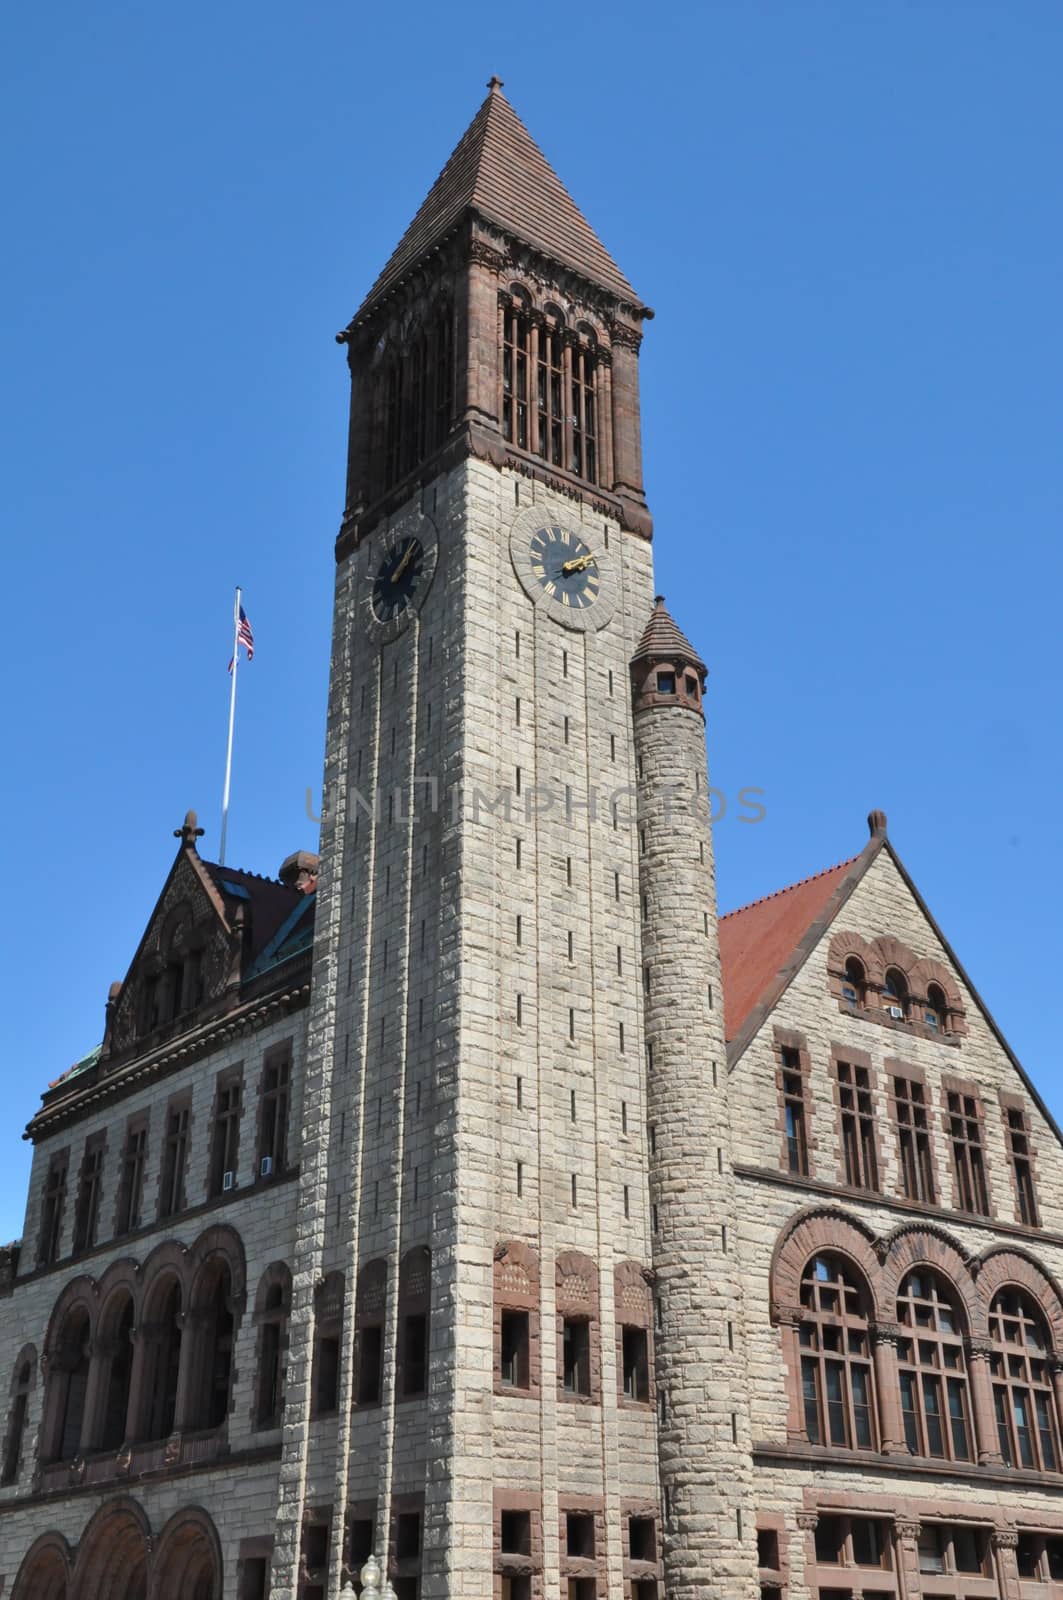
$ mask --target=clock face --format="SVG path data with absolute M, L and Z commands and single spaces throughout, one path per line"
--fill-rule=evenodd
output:
M 560 525 L 548 524 L 537 529 L 530 538 L 528 550 L 532 574 L 548 597 L 564 608 L 579 611 L 594 605 L 600 594 L 601 576 L 595 555 L 582 538 Z
M 425 565 L 425 550 L 419 538 L 409 535 L 398 540 L 387 549 L 378 566 L 373 583 L 371 600 L 372 610 L 378 621 L 385 623 L 398 619 L 414 606 L 417 601 Z

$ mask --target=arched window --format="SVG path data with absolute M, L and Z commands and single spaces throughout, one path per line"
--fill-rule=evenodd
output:
M 21 1460 L 29 1400 L 34 1381 L 35 1362 L 32 1354 L 19 1359 L 12 1387 L 12 1401 L 4 1443 L 2 1471 L 0 1471 L 0 1485 L 10 1485 L 17 1481 Z
M 337 1410 L 339 1402 L 340 1358 L 343 1321 L 345 1282 L 343 1273 L 333 1272 L 326 1275 L 316 1286 L 314 1300 L 314 1342 L 312 1376 L 312 1416 L 331 1414 Z
M 883 990 L 883 1002 L 888 1013 L 895 1020 L 907 1019 L 909 1012 L 909 989 L 906 977 L 896 968 L 888 968 L 885 975 Z
M 510 300 L 503 308 L 503 357 L 502 410 L 504 438 L 522 449 L 529 448 L 529 398 L 530 380 L 529 365 L 530 321 L 528 299 L 522 290 L 514 287 Z
M 1043 1317 L 1031 1298 L 1017 1289 L 1004 1289 L 995 1296 L 990 1309 L 990 1333 L 994 1348 L 991 1362 L 995 1412 L 1000 1450 L 1007 1464 L 1049 1472 L 1059 1471 L 1059 1430 L 1049 1363 L 1050 1347 Z
M 227 1262 L 216 1258 L 200 1282 L 195 1293 L 195 1309 L 198 1313 L 196 1325 L 196 1376 L 198 1380 L 198 1394 L 191 1426 L 208 1429 L 218 1428 L 225 1422 L 229 1407 L 234 1339 L 234 1323 L 231 1273 Z
M 60 1332 L 57 1347 L 50 1361 L 50 1382 L 56 1386 L 54 1405 L 51 1457 L 59 1461 L 71 1460 L 78 1455 L 81 1445 L 90 1367 L 90 1349 L 91 1329 L 88 1311 L 79 1305 L 69 1313 Z
M 869 1329 L 869 1297 L 852 1272 L 839 1258 L 827 1254 L 814 1256 L 805 1267 L 800 1292 L 803 1312 L 799 1333 L 805 1429 L 810 1442 L 859 1449 L 876 1449 L 876 1427 Z
M 927 987 L 927 998 L 924 1013 L 924 1020 L 927 1026 L 935 1031 L 946 1031 L 948 1023 L 948 1011 L 947 1002 L 944 992 L 940 986 L 932 983 Z
M 111 1302 L 101 1320 L 101 1331 L 97 1341 L 97 1357 L 103 1363 L 105 1392 L 103 1417 L 100 1426 L 99 1448 L 106 1450 L 117 1450 L 126 1439 L 133 1354 L 132 1338 L 134 1325 L 134 1307 L 131 1295 L 126 1292 Z
M 597 437 L 595 384 L 597 365 L 596 339 L 590 333 L 573 345 L 571 351 L 572 441 L 572 471 L 591 482 L 595 482 L 597 477 Z
M 145 1320 L 144 1336 L 147 1342 L 144 1437 L 147 1441 L 167 1438 L 174 1429 L 182 1340 L 182 1297 L 180 1284 L 172 1278 L 155 1297 Z
M 905 1334 L 897 1341 L 901 1405 L 907 1445 L 912 1454 L 964 1461 L 972 1460 L 972 1436 L 969 1394 L 960 1321 L 953 1297 L 935 1274 L 922 1270 L 909 1273 L 901 1284 L 897 1304 L 897 1319 Z
M 261 1314 L 256 1407 L 256 1426 L 264 1428 L 279 1426 L 283 1412 L 283 1356 L 287 1330 L 288 1298 L 284 1284 L 277 1282 L 272 1284 L 267 1292 Z
M 843 998 L 852 1006 L 863 1006 L 866 1002 L 866 972 L 863 964 L 856 956 L 850 956 L 845 963 L 842 991 Z

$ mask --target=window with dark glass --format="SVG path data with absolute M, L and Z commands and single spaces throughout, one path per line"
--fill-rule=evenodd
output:
M 1019 1577 L 1044 1583 L 1063 1581 L 1063 1536 L 1034 1532 L 1019 1533 L 1016 1556 Z
M 147 1415 L 144 1437 L 149 1440 L 165 1439 L 172 1433 L 176 1414 L 177 1390 L 181 1359 L 183 1308 L 180 1286 L 173 1281 L 161 1296 L 148 1319 L 153 1327 L 153 1335 L 148 1347 Z
M 990 1309 L 990 1331 L 993 1348 L 991 1367 L 995 1415 L 1000 1451 L 1008 1465 L 1049 1472 L 1059 1471 L 1059 1432 L 1050 1364 L 1051 1353 L 1044 1320 L 1031 1299 L 1019 1290 L 1006 1289 L 996 1295 Z
M 219 1080 L 217 1088 L 211 1146 L 209 1196 L 216 1197 L 234 1187 L 237 1167 L 242 1090 L 240 1079 Z
M 60 1461 L 70 1461 L 80 1453 L 90 1370 L 90 1347 L 91 1331 L 88 1313 L 80 1307 L 69 1314 L 61 1331 L 56 1351 L 49 1368 L 49 1383 L 55 1385 L 54 1442 L 53 1458 Z
M 105 1373 L 104 1411 L 99 1440 L 100 1449 L 117 1450 L 126 1438 L 133 1356 L 134 1307 L 132 1297 L 127 1294 L 116 1304 L 110 1301 L 99 1344 Z
M 159 1214 L 162 1219 L 179 1213 L 185 1206 L 184 1182 L 187 1156 L 190 1109 L 187 1104 L 169 1107 L 167 1117 L 159 1195 Z
M 527 1556 L 531 1556 L 531 1519 L 530 1512 L 521 1510 L 502 1510 L 500 1514 L 500 1553 Z
M 15 1378 L 10 1415 L 4 1441 L 3 1464 L 0 1473 L 0 1485 L 6 1486 L 15 1482 L 18 1476 L 22 1454 L 30 1392 L 33 1385 L 34 1366 L 32 1361 L 26 1359 L 18 1368 Z
M 500 1379 L 503 1386 L 523 1390 L 530 1386 L 530 1320 L 527 1311 L 503 1309 L 501 1313 L 500 1368 Z
M 883 990 L 883 1000 L 887 1013 L 895 1020 L 906 1020 L 909 1014 L 910 998 L 909 988 L 906 978 L 897 968 L 891 968 L 886 971 Z
M 572 344 L 570 354 L 571 368 L 572 422 L 572 471 L 591 482 L 597 481 L 596 403 L 595 398 L 596 353 L 586 342 Z
M 355 1316 L 356 1326 L 355 1345 L 356 1378 L 355 1389 L 358 1405 L 373 1406 L 380 1404 L 382 1396 L 384 1320 L 387 1278 L 387 1263 L 380 1258 L 363 1265 L 357 1281 Z
M 841 1134 L 846 1184 L 876 1191 L 879 1186 L 875 1145 L 874 1110 L 869 1068 L 837 1060 L 836 1065 Z
M 962 1332 L 952 1294 L 936 1276 L 926 1271 L 910 1272 L 903 1281 L 897 1303 L 897 1319 L 904 1332 L 897 1345 L 901 1406 L 907 1445 L 912 1454 L 964 1461 L 972 1460 L 970 1404 Z
M 68 1166 L 68 1157 L 65 1152 L 53 1157 L 50 1162 L 43 1190 L 41 1222 L 38 1244 L 38 1264 L 42 1266 L 53 1264 L 59 1258 L 66 1193 Z
M 892 1566 L 890 1525 L 882 1519 L 842 1515 L 820 1514 L 815 1532 L 816 1561 L 821 1564 L 867 1567 L 885 1570 Z
M 1029 1124 L 1025 1112 L 1020 1106 L 1008 1105 L 1005 1111 L 1005 1122 L 1008 1152 L 1013 1174 L 1018 1212 L 1022 1223 L 1031 1227 L 1039 1226 L 1039 1216 L 1036 1198 Z
M 923 1523 L 918 1542 L 918 1561 L 920 1574 L 947 1576 L 988 1576 L 990 1572 L 989 1537 L 987 1530 L 969 1526 Z M 964 1588 L 939 1588 L 935 1585 L 934 1594 L 961 1600 L 969 1592 Z
M 512 302 L 503 309 L 503 431 L 505 439 L 523 449 L 529 448 L 529 357 L 530 321 L 527 303 L 515 295 Z
M 645 1403 L 650 1399 L 648 1334 L 646 1329 L 638 1326 L 623 1326 L 621 1335 L 622 1351 L 622 1372 L 623 1394 L 630 1401 Z
M 656 684 L 657 692 L 661 694 L 674 695 L 676 691 L 676 674 L 672 671 L 658 671 L 656 675 Z
M 947 1002 L 944 992 L 938 984 L 929 984 L 927 991 L 926 1004 L 924 1010 L 924 1021 L 927 1027 L 935 1031 L 946 1031 L 948 1018 Z
M 800 1289 L 803 1315 L 799 1328 L 803 1408 L 806 1433 L 811 1443 L 872 1450 L 876 1444 L 868 1296 L 840 1259 L 829 1255 L 814 1256 L 805 1269 Z
M 792 1174 L 809 1176 L 807 1117 L 804 1078 L 801 1071 L 800 1052 L 795 1048 L 783 1046 L 781 1050 L 781 1066 L 784 1118 L 788 1169 Z
M 289 1055 L 285 1054 L 267 1059 L 263 1069 L 261 1123 L 258 1171 L 260 1176 L 276 1175 L 284 1172 L 287 1165 L 287 1141 L 289 1114 L 291 1063 Z
M 279 1426 L 283 1412 L 284 1351 L 286 1340 L 289 1309 L 289 1295 L 286 1283 L 276 1282 L 268 1289 L 261 1317 L 256 1402 L 256 1427 L 267 1428 Z
M 401 349 L 396 348 L 387 356 L 377 379 L 373 402 L 382 450 L 383 476 L 380 489 L 389 489 L 443 443 L 450 429 L 453 373 L 451 312 L 448 304 L 440 305 L 406 333 Z
M 989 1201 L 982 1141 L 982 1128 L 980 1107 L 974 1094 L 950 1090 L 947 1095 L 948 1118 L 957 1189 L 957 1202 L 962 1209 L 984 1215 L 989 1215 Z
M 104 1149 L 103 1134 L 87 1140 L 82 1162 L 75 1207 L 73 1247 L 76 1252 L 92 1248 L 96 1241 L 102 1192 Z
M 405 1399 L 415 1398 L 427 1393 L 429 1371 L 430 1254 L 424 1247 L 407 1252 L 400 1265 L 399 1294 L 399 1338 L 398 1361 L 399 1397 Z
M 913 1077 L 893 1076 L 893 1106 L 896 1123 L 902 1191 L 906 1198 L 926 1204 L 934 1204 L 935 1196 L 928 1110 L 924 1085 Z
M 116 1233 L 121 1236 L 141 1226 L 141 1216 L 148 1133 L 147 1121 L 141 1121 L 128 1127 L 125 1146 L 123 1151 L 116 1218 Z
M 842 996 L 852 1007 L 863 1006 L 866 1002 L 866 973 L 862 962 L 856 957 L 851 956 L 846 960 L 842 985 Z
M 334 1413 L 338 1406 L 341 1338 L 342 1334 L 344 1281 L 342 1273 L 327 1274 L 315 1289 L 315 1328 L 311 1386 L 311 1414 L 315 1416 Z
M 586 1396 L 591 1395 L 590 1354 L 590 1325 L 586 1318 L 565 1317 L 563 1321 L 562 1339 L 563 1355 L 563 1391 L 568 1394 Z

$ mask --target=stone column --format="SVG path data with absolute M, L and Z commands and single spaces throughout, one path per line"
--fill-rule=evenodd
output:
M 757 1600 L 759 1590 L 748 1402 L 728 1117 L 726 1052 L 721 1007 L 709 1007 L 708 989 L 720 993 L 720 963 L 701 689 L 706 669 L 659 602 L 632 662 L 638 805 L 648 1111 L 651 1221 L 658 1316 L 656 1375 L 660 1405 L 658 1441 L 664 1508 L 663 1556 L 668 1600 Z
M 1018 1532 L 1012 1527 L 997 1527 L 992 1530 L 991 1539 L 999 1591 L 1001 1600 L 1022 1600 L 1017 1560 Z
M 975 1436 L 976 1459 L 980 1464 L 1003 1465 L 1003 1457 L 999 1448 L 991 1376 L 991 1361 L 995 1348 L 989 1340 L 968 1339 L 964 1341 L 970 1382 L 972 1419 Z
M 918 1544 L 922 1526 L 918 1520 L 900 1517 L 895 1522 L 895 1552 L 899 1600 L 917 1600 L 921 1593 Z
M 871 1329 L 876 1394 L 881 1433 L 880 1448 L 885 1455 L 907 1454 L 907 1449 L 900 1401 L 897 1344 L 903 1330 L 898 1324 L 874 1323 Z

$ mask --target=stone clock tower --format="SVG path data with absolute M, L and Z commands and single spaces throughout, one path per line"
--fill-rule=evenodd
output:
M 355 317 L 342 334 L 353 378 L 346 508 L 339 535 L 321 855 L 274 1594 L 303 1594 L 307 1567 L 326 1572 L 330 1600 L 373 1550 L 402 1594 L 473 1600 L 660 1595 L 753 1595 L 752 1517 L 742 1532 L 744 1422 L 734 1420 L 740 1376 L 729 1371 L 725 1394 L 690 1377 L 700 1361 L 728 1363 L 738 1305 L 714 1193 L 682 1195 L 682 1131 L 654 1128 L 654 1105 L 691 1115 L 696 1172 L 713 1173 L 727 1132 L 722 1039 L 711 1008 L 718 977 L 709 823 L 661 800 L 671 729 L 691 794 L 706 787 L 697 658 L 660 666 L 661 693 L 648 693 L 644 649 L 633 701 L 631 663 L 653 609 L 650 526 L 641 477 L 638 351 L 647 308 L 608 255 L 493 80 L 486 100 Z M 682 1272 L 713 1273 L 712 1294 L 683 1294 Z M 317 1525 L 332 1527 L 328 1554 L 305 1555 Z M 653 767 L 653 793 L 639 795 L 643 751 Z M 682 704 L 667 702 L 678 669 Z

